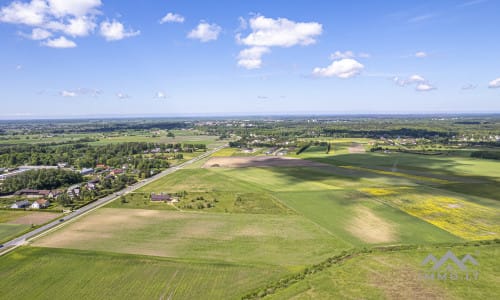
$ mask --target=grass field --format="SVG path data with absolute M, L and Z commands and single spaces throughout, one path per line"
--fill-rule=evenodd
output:
M 22 233 L 30 228 L 30 226 L 29 225 L 21 224 L 7 224 L 3 223 L 1 224 L 0 225 L 0 243 L 1 243 L 10 239 Z
M 463 280 L 431 280 L 422 278 L 422 272 L 428 271 L 430 267 L 424 267 L 420 264 L 430 252 L 437 257 L 444 255 L 450 248 L 446 247 L 423 247 L 417 250 L 407 250 L 395 252 L 364 254 L 353 258 L 313 275 L 270 296 L 269 299 L 494 299 L 498 296 L 500 280 L 498 276 L 499 272 L 498 258 L 500 254 L 500 247 L 496 245 L 453 247 L 453 253 L 459 257 L 470 254 L 478 261 L 479 278 L 472 281 Z
M 410 244 L 415 243 L 420 244 L 429 243 L 461 241 L 458 237 L 394 208 L 369 199 L 358 192 L 351 190 L 346 191 L 299 192 L 278 193 L 277 196 L 285 203 L 299 213 L 325 228 L 335 236 L 353 245 L 358 246 L 369 244 L 396 244 L 403 243 Z M 351 227 L 356 227 L 357 231 L 352 232 Z
M 97 210 L 63 227 L 0 259 L 0 274 L 9 280 L 0 283 L 2 290 L 26 278 L 37 278 L 52 285 L 45 294 L 41 288 L 8 290 L 7 299 L 28 298 L 64 298 L 72 292 L 79 298 L 90 298 L 236 299 L 276 281 L 282 283 L 295 274 L 335 256 L 345 250 L 356 254 L 330 267 L 313 272 L 271 295 L 275 299 L 464 299 L 493 299 L 499 292 L 498 243 L 478 246 L 460 246 L 466 241 L 491 240 L 500 238 L 500 224 L 497 162 L 491 163 L 467 158 L 441 157 L 396 153 L 363 153 L 367 139 L 326 139 L 333 145 L 330 153 L 326 155 L 326 147 L 312 146 L 297 157 L 325 163 L 291 167 L 260 166 L 202 168 L 205 160 L 160 179 Z M 439 257 L 451 249 L 460 257 L 470 252 L 480 263 L 481 280 L 470 283 L 459 283 L 424 281 L 420 279 L 421 262 L 429 252 Z M 149 202 L 151 192 L 176 194 L 180 202 L 173 204 Z M 238 149 L 224 149 L 213 156 L 228 157 L 240 155 Z M 402 249 L 384 252 L 381 247 L 396 246 Z M 125 286 L 114 294 L 111 287 Z M 92 275 L 100 274 L 107 271 L 96 280 Z M 0 220 L 12 217 L 0 214 Z M 48 272 L 57 274 L 52 280 Z
M 201 299 L 237 299 L 256 286 L 264 284 L 268 280 L 277 279 L 287 273 L 285 269 L 278 267 L 265 267 L 218 263 L 211 263 L 195 260 L 177 260 L 154 257 L 91 251 L 29 247 L 25 247 L 0 258 L 0 273 L 3 277 L 0 281 L 1 299 L 8 299 Z M 26 287 L 30 279 L 37 281 L 28 288 L 21 288 L 19 284 Z
M 71 223 L 51 234 L 34 241 L 35 246 L 104 251 L 192 259 L 202 259 L 225 262 L 252 264 L 277 265 L 294 267 L 307 265 L 310 261 L 318 261 L 350 246 L 336 239 L 321 227 L 302 217 L 294 215 L 228 214 L 198 213 L 129 209 L 104 208 L 82 218 L 77 222 Z

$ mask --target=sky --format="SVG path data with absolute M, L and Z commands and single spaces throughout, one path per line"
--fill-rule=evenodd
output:
M 130 1 L 108 0 L 0 0 L 0 118 L 58 118 L 86 116 L 142 116 L 292 114 L 471 113 L 500 112 L 500 0 L 382 1 L 278 0 Z

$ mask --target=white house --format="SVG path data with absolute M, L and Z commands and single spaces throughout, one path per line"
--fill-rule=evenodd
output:
M 47 208 L 50 204 L 50 202 L 48 200 L 44 199 L 38 199 L 32 203 L 31 208 L 36 209 L 40 209 Z

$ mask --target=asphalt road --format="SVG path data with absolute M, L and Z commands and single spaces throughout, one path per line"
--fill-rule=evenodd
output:
M 215 152 L 227 146 L 228 145 L 223 145 L 181 164 L 167 169 L 160 173 L 153 176 L 105 197 L 99 199 L 64 216 L 57 220 L 46 224 L 38 228 L 3 244 L 3 248 L 2 250 L 23 245 L 26 241 L 47 231 L 57 226 L 61 226 L 70 220 L 106 204 L 111 201 L 123 195 L 134 191 L 152 182 L 170 174 L 174 173 L 174 172 L 209 156 Z

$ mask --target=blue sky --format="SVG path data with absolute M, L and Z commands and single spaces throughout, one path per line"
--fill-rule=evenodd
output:
M 1 101 L 0 118 L 65 117 L 111 115 L 160 115 L 308 113 L 403 113 L 456 112 L 500 112 L 500 17 L 500 2 L 491 0 L 421 1 L 325 1 L 237 0 L 193 1 L 42 0 L 15 1 L 0 1 L 0 32 L 1 48 L 0 63 Z

